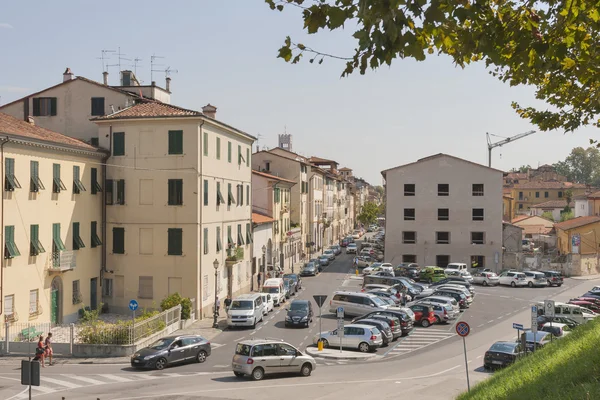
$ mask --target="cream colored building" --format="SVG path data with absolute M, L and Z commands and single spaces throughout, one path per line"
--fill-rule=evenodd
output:
M 126 311 L 130 299 L 137 299 L 141 307 L 157 307 L 166 295 L 177 292 L 184 296 L 196 299 L 203 316 L 211 316 L 216 294 L 223 301 L 228 294 L 233 296 L 249 289 L 252 277 L 252 233 L 251 148 L 254 137 L 215 119 L 216 108 L 209 105 L 199 112 L 159 103 L 143 103 L 95 120 L 99 128 L 100 146 L 111 149 L 106 186 L 107 218 L 107 279 L 112 279 L 113 292 L 103 299 L 116 310 Z
M 273 219 L 272 240 L 267 244 L 266 259 L 267 270 L 276 269 L 283 271 L 291 270 L 292 265 L 296 261 L 295 256 L 298 252 L 298 246 L 301 245 L 300 236 L 294 237 L 291 226 L 290 214 L 291 202 L 291 197 L 290 192 L 295 183 L 294 181 L 279 177 L 265 172 L 257 171 L 252 171 L 252 189 L 254 193 L 252 207 L 254 213 L 265 215 Z
M 499 271 L 502 265 L 502 172 L 488 167 L 445 154 L 437 154 L 412 163 L 382 171 L 386 184 L 386 217 L 385 260 L 394 264 L 415 262 L 422 266 L 436 265 L 444 267 L 450 262 L 460 262 Z
M 34 125 L 35 118 L 30 123 L 0 113 L 0 146 L 3 162 L 4 187 L 2 199 L 2 240 L 4 244 L 1 272 L 2 291 L 0 312 L 4 313 L 4 321 L 21 323 L 36 322 L 70 323 L 78 319 L 78 311 L 85 306 L 96 308 L 102 301 L 101 285 L 103 241 L 102 237 L 103 161 L 109 154 L 80 141 Z
M 82 140 L 98 147 L 98 129 L 96 125 L 90 118 L 106 115 L 146 100 L 156 100 L 166 103 L 170 103 L 170 79 L 167 77 L 167 88 L 163 89 L 153 84 L 148 86 L 140 85 L 132 71 L 122 71 L 120 75 L 120 85 L 112 86 L 108 84 L 108 73 L 104 73 L 104 84 L 79 76 L 75 76 L 68 67 L 62 77 L 62 82 L 7 104 L 0 106 L 0 112 L 8 114 L 18 119 L 25 120 L 30 116 L 34 117 L 36 125 Z

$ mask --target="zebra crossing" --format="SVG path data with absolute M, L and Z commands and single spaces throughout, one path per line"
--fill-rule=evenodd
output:
M 402 339 L 400 339 L 396 345 L 385 353 L 384 356 L 395 356 L 407 354 L 416 351 L 452 337 L 457 336 L 456 333 L 452 332 L 438 330 L 427 328 L 415 328 L 410 335 Z

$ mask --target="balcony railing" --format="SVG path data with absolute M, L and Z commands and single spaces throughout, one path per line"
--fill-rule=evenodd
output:
M 59 272 L 72 270 L 76 268 L 76 253 L 73 251 L 61 251 L 57 252 L 51 252 L 48 254 L 47 269 L 52 272 Z

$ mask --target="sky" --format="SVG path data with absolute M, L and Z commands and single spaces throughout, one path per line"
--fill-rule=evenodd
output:
M 258 137 L 260 148 L 276 146 L 278 133 L 293 134 L 293 150 L 303 155 L 333 159 L 373 184 L 382 184 L 381 171 L 438 153 L 445 153 L 487 165 L 486 132 L 497 135 L 492 141 L 537 129 L 516 115 L 510 106 L 512 100 L 525 105 L 543 106 L 535 97 L 532 87 L 510 87 L 491 77 L 481 64 L 461 69 L 454 67 L 447 57 L 433 56 L 423 62 L 399 60 L 390 66 L 340 79 L 344 62 L 327 59 L 320 65 L 306 61 L 291 66 L 276 56 L 286 36 L 322 52 L 351 57 L 354 48 L 353 29 L 309 35 L 304 32 L 300 10 L 290 7 L 283 12 L 271 11 L 263 0 L 116 1 L 60 0 L 20 0 L 0 3 L 0 105 L 61 82 L 64 69 L 69 66 L 75 74 L 102 82 L 102 50 L 119 50 L 130 60 L 138 58 L 137 76 L 147 85 L 151 80 L 150 56 L 157 55 L 155 70 L 171 68 L 171 104 L 198 110 L 209 102 L 219 108 L 216 118 Z M 493 151 L 492 167 L 504 170 L 529 164 L 533 167 L 562 160 L 577 146 L 588 147 L 590 138 L 596 137 L 597 129 L 588 126 L 573 133 L 539 132 Z M 117 53 L 109 53 L 109 84 L 118 85 Z M 164 88 L 165 72 L 154 72 L 153 80 Z M 122 60 L 122 69 L 133 69 L 133 61 Z

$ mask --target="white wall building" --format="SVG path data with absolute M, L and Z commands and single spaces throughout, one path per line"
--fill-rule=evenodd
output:
M 255 276 L 260 272 L 263 278 L 262 283 L 264 280 L 267 275 L 267 253 L 268 247 L 272 247 L 273 227 L 274 219 L 262 214 L 252 212 L 253 230 L 253 268 L 253 281 L 251 287 L 252 290 L 258 290 L 258 282 Z

